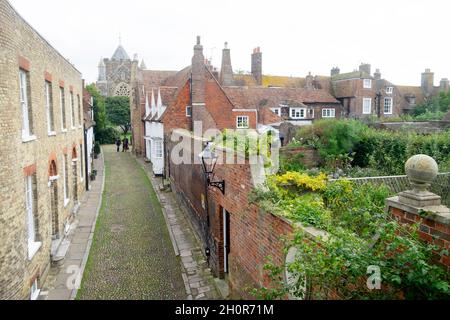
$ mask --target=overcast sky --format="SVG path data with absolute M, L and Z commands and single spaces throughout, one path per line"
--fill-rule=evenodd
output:
M 372 63 L 372 72 L 379 67 L 383 77 L 397 84 L 420 85 L 420 75 L 426 67 L 435 72 L 435 86 L 442 77 L 450 77 L 450 47 L 447 43 L 449 2 L 441 0 L 379 0 L 375 1 L 347 0 L 298 1 L 292 0 L 188 0 L 171 1 L 167 0 L 152 1 L 140 0 L 79 0 L 75 1 L 55 0 L 9 0 L 28 22 L 83 73 L 84 78 L 90 83 L 96 80 L 98 63 L 101 57 L 111 57 L 118 44 L 120 34 L 123 45 L 131 58 L 135 52 L 144 59 L 148 68 L 158 70 L 179 70 L 190 64 L 197 35 L 201 35 L 206 57 L 212 57 L 213 65 L 220 67 L 223 45 L 225 41 L 229 42 L 234 70 L 250 71 L 250 56 L 254 47 L 260 46 L 263 53 L 263 73 L 273 75 L 304 76 L 310 71 L 315 75 L 329 75 L 332 66 L 339 66 L 342 72 L 352 71 L 362 62 Z

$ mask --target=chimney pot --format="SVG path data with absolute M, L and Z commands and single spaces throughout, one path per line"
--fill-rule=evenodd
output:
M 201 44 L 201 40 L 200 36 L 197 36 L 197 45 L 200 45 Z

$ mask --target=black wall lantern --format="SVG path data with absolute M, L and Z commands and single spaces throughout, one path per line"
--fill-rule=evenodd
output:
M 203 152 L 199 156 L 202 161 L 202 167 L 204 174 L 206 178 L 207 184 L 209 186 L 215 187 L 221 190 L 222 194 L 225 194 L 225 180 L 219 181 L 212 181 L 214 177 L 214 172 L 218 157 L 211 149 L 211 144 L 212 143 L 208 142 Z

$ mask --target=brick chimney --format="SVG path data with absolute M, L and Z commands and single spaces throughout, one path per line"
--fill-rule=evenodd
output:
M 374 72 L 374 76 L 375 80 L 381 80 L 381 74 L 380 69 L 376 69 L 375 74 Z
M 306 89 L 310 90 L 314 89 L 313 83 L 314 79 L 314 78 L 311 74 L 311 72 L 309 72 L 309 73 L 306 77 Z
M 339 75 L 340 73 L 340 69 L 337 67 L 335 67 L 331 69 L 331 75 L 332 77 L 336 75 Z
M 192 59 L 192 104 L 201 103 L 205 103 L 205 58 L 203 54 L 203 47 L 200 41 L 200 36 L 197 36 L 197 42 L 194 48 L 194 55 Z
M 449 89 L 449 80 L 446 78 L 442 78 L 440 82 L 440 91 L 447 92 Z
M 228 43 L 226 42 L 224 46 L 222 58 L 222 63 L 220 75 L 220 84 L 223 86 L 232 86 L 234 82 L 233 79 L 233 71 L 231 61 L 231 57 L 230 50 L 228 47 Z
M 425 96 L 429 96 L 432 94 L 434 85 L 434 73 L 432 73 L 430 69 L 425 69 L 425 71 L 421 76 L 421 87 L 425 95 Z
M 369 75 L 371 75 L 371 65 L 366 63 L 362 63 L 359 67 L 359 71 L 362 72 L 364 72 L 368 74 Z
M 256 81 L 257 85 L 261 86 L 262 84 L 262 54 L 259 46 L 255 48 L 252 55 L 252 59 L 251 72 Z

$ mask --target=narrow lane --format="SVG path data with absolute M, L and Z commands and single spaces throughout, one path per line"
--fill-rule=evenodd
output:
M 103 147 L 106 167 L 106 179 L 102 206 L 98 220 L 93 243 L 80 290 L 77 299 L 130 299 L 134 300 L 149 299 L 186 299 L 184 283 L 181 274 L 181 265 L 179 259 L 175 256 L 163 215 L 158 203 L 152 202 L 150 194 L 154 192 L 146 174 L 133 157 L 128 153 L 116 153 L 113 146 Z

